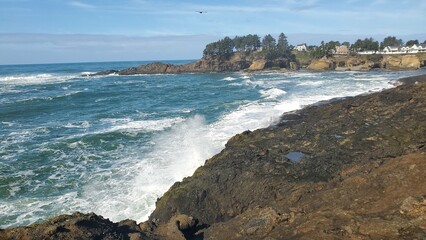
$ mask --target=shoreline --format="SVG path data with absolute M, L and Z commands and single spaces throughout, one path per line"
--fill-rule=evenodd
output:
M 229 239 L 235 238 L 233 227 L 243 228 L 242 236 L 254 239 L 279 233 L 277 229 L 298 223 L 308 215 L 306 209 L 289 209 L 298 207 L 299 201 L 304 200 L 307 191 L 314 189 L 314 194 L 320 194 L 323 189 L 327 190 L 327 184 L 337 184 L 343 173 L 335 174 L 345 168 L 353 169 L 342 178 L 351 179 L 352 175 L 362 176 L 362 171 L 358 173 L 356 168 L 363 169 L 373 164 L 362 160 L 343 164 L 340 168 L 324 161 L 342 155 L 342 149 L 330 156 L 320 150 L 327 149 L 327 142 L 319 142 L 326 145 L 319 149 L 314 141 L 319 133 L 326 133 L 324 141 L 344 142 L 342 146 L 349 143 L 344 141 L 349 137 L 369 143 L 379 140 L 377 133 L 367 129 L 374 126 L 363 126 L 364 120 L 373 123 L 382 119 L 374 116 L 384 116 L 396 106 L 401 109 L 407 108 L 406 113 L 421 112 L 419 118 L 425 114 L 420 89 L 426 84 L 426 75 L 398 79 L 403 85 L 376 93 L 341 99 L 319 105 L 310 105 L 298 111 L 282 115 L 281 123 L 274 127 L 241 133 L 231 138 L 222 152 L 210 159 L 191 176 L 176 184 L 157 202 L 157 208 L 148 221 L 139 225 L 131 220 L 114 223 L 93 214 L 84 214 L 62 215 L 44 223 L 0 231 L 0 239 L 26 239 L 22 236 L 71 239 L 77 236 L 83 237 L 97 234 L 105 239 L 109 236 L 137 239 L 166 239 L 173 236 L 177 238 L 186 236 L 190 239 L 200 235 L 213 237 L 220 233 L 229 235 Z M 378 165 L 377 169 L 385 163 L 387 158 L 393 159 L 411 154 L 421 154 L 409 157 L 421 160 L 425 158 L 421 134 L 425 132 L 419 132 L 418 150 L 410 148 L 404 150 L 390 151 L 388 155 L 381 153 L 380 144 L 373 154 L 369 153 L 371 145 L 352 143 L 356 148 L 353 156 L 360 158 L 360 154 L 373 156 L 373 163 Z M 340 116 L 335 111 L 352 116 L 339 121 L 340 124 L 354 124 L 343 120 L 359 122 L 364 135 L 355 133 L 329 135 L 330 131 L 343 127 L 336 123 L 330 123 L 331 118 L 339 120 Z M 292 164 L 285 152 L 303 152 L 302 164 Z M 244 228 L 248 223 L 244 221 L 244 217 L 251 219 L 266 219 L 267 225 L 254 225 L 255 229 Z M 323 171 L 317 168 L 323 165 L 310 165 L 309 161 L 319 156 L 325 159 L 320 161 L 331 169 Z M 365 103 L 375 103 L 380 112 L 378 114 L 365 106 L 366 115 L 356 116 L 362 113 L 361 109 Z M 281 183 L 287 191 L 282 192 L 274 182 L 281 182 L 280 178 L 276 178 L 274 174 L 286 175 L 291 179 Z M 424 131 L 424 123 L 414 118 L 413 122 L 420 125 L 420 130 Z M 389 121 L 393 126 L 406 127 L 399 125 L 408 123 Z M 355 229 L 349 230 L 342 230 L 346 235 L 354 234 Z M 315 200 L 308 194 L 306 201 L 315 204 Z M 389 104 L 386 109 L 380 110 L 381 102 Z M 269 180 L 259 189 L 256 183 L 264 181 Z M 251 173 L 259 174 L 263 177 L 244 176 Z M 322 120 L 313 119 L 313 115 L 326 117 Z M 374 234 L 377 229 L 369 233 L 366 229 L 362 235 Z M 417 94 L 416 98 L 410 97 L 410 90 Z M 417 201 L 404 198 L 414 206 Z M 266 186 L 273 187 L 265 192 L 261 189 Z M 252 189 L 258 189 L 259 193 L 246 192 Z M 283 143 L 282 147 L 275 149 L 274 145 Z M 412 135 L 402 135 L 414 141 Z M 305 149 L 291 149 L 298 145 Z M 371 139 L 364 140 L 357 138 L 363 136 Z M 350 147 L 345 154 L 351 156 Z M 419 229 L 411 232 L 423 233 Z M 309 237 L 310 231 L 303 233 Z M 408 146 L 398 145 L 400 149 Z M 320 121 L 324 125 L 316 126 Z M 326 131 L 320 129 L 329 126 Z M 409 165 L 422 163 L 417 161 Z M 284 195 L 290 193 L 290 199 Z M 397 104 L 405 104 L 403 108 Z M 292 138 L 296 143 L 290 143 Z M 269 226 L 276 226 L 269 230 Z M 298 193 L 293 196 L 294 190 Z M 308 186 L 301 184 L 307 182 Z
M 426 54 L 420 54 L 414 55 L 391 56 L 363 56 L 359 55 L 355 56 L 337 56 L 329 58 L 311 59 L 306 63 L 310 63 L 305 65 L 297 60 L 296 62 L 283 59 L 267 60 L 263 59 L 245 60 L 240 56 L 236 55 L 227 60 L 211 57 L 205 57 L 186 64 L 176 65 L 157 61 L 137 66 L 119 70 L 107 70 L 89 74 L 82 75 L 83 77 L 100 76 L 113 74 L 122 75 L 155 74 L 167 74 L 214 73 L 250 72 L 267 71 L 278 71 L 287 72 L 303 70 L 316 71 L 363 71 L 386 70 L 392 71 L 411 70 L 417 70 L 426 67 Z

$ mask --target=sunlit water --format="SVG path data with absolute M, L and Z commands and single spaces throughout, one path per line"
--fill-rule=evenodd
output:
M 154 208 L 155 202 L 174 182 L 192 174 L 207 159 L 220 151 L 230 137 L 240 132 L 269 126 L 275 122 L 283 112 L 294 110 L 315 102 L 337 97 L 350 96 L 393 87 L 392 81 L 401 77 L 422 74 L 426 70 L 399 72 L 329 72 L 319 73 L 303 72 L 250 74 L 246 73 L 159 75 L 80 77 L 82 73 L 113 69 L 120 69 L 140 64 L 133 62 L 100 63 L 0 66 L 0 228 L 34 223 L 62 213 L 70 213 L 75 211 L 95 212 L 115 221 L 131 218 L 139 221 L 146 220 Z

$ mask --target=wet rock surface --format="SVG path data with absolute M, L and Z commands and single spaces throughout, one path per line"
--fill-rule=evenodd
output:
M 426 160 L 425 150 L 426 138 L 426 76 L 406 80 L 409 84 L 378 93 L 319 104 L 283 116 L 280 125 L 251 132 L 245 132 L 231 138 L 221 153 L 206 161 L 205 165 L 196 170 L 193 176 L 173 185 L 169 191 L 157 202 L 157 206 L 150 218 L 165 223 L 176 213 L 181 213 L 198 219 L 199 224 L 210 225 L 210 230 L 203 231 L 203 237 L 216 236 L 211 228 L 220 233 L 225 231 L 228 222 L 233 224 L 249 211 L 252 215 L 255 208 L 271 208 L 278 213 L 291 216 L 292 222 L 279 222 L 266 236 L 312 239 L 319 231 L 324 239 L 340 238 L 354 236 L 375 239 L 386 237 L 386 239 L 397 239 L 405 236 L 404 229 L 411 226 L 408 232 L 426 237 L 423 215 L 417 220 L 398 215 L 403 201 L 409 197 L 420 198 L 426 191 L 426 186 L 419 184 L 425 180 Z M 373 223 L 386 224 L 386 221 L 394 223 L 397 230 L 373 235 L 374 230 L 361 228 L 362 224 L 372 227 Z M 252 235 L 236 234 L 227 236 L 228 239 L 249 238 L 254 239 L 263 238 L 263 235 Z M 302 159 L 297 162 L 291 161 L 287 155 L 292 152 L 304 153 Z M 410 171 L 410 166 L 420 172 Z M 219 228 L 216 223 L 224 227 Z
M 404 85 L 378 93 L 319 103 L 294 112 L 283 115 L 279 124 L 268 128 L 239 134 L 230 139 L 222 152 L 211 158 L 190 177 L 176 183 L 156 202 L 156 209 L 147 221 L 138 225 L 130 220 L 115 223 L 94 214 L 61 215 L 42 224 L 0 231 L 0 239 L 426 239 L 426 114 L 426 75 L 403 79 Z

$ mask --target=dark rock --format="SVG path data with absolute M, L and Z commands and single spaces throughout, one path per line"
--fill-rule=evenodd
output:
M 103 71 L 92 74 L 84 74 L 81 76 L 85 77 L 100 76 L 109 75 L 116 74 L 120 71 L 114 70 L 105 70 L 107 71 Z
M 417 166 L 426 159 L 422 149 L 426 142 L 426 76 L 416 77 L 417 84 L 404 85 L 378 93 L 310 106 L 282 118 L 289 120 L 271 128 L 257 130 L 246 134 L 240 134 L 230 139 L 221 153 L 206 161 L 205 165 L 197 169 L 193 176 L 171 187 L 157 203 L 157 207 L 149 219 L 159 219 L 160 224 L 167 221 L 178 212 L 198 218 L 200 224 L 213 225 L 228 222 L 256 206 L 273 208 L 280 212 L 285 212 L 288 208 L 302 205 L 314 212 L 326 206 L 331 207 L 326 213 L 316 213 L 315 217 L 319 222 L 310 221 L 306 218 L 301 218 L 313 225 L 310 229 L 327 229 L 324 236 L 343 236 L 349 232 L 364 235 L 358 231 L 359 227 L 350 225 L 349 218 L 340 218 L 339 211 L 333 211 L 332 202 L 341 198 L 335 208 L 352 209 L 352 205 L 364 211 L 344 213 L 354 219 L 363 219 L 360 213 L 369 214 L 376 212 L 381 216 L 386 216 L 390 210 L 399 207 L 394 204 L 409 196 L 420 196 L 426 189 L 415 182 L 426 180 L 421 175 L 412 176 L 404 160 L 414 158 L 418 161 Z M 361 176 L 372 172 L 377 166 L 384 170 L 385 162 L 392 162 L 406 171 L 398 175 L 390 169 L 387 175 L 407 180 L 403 182 L 385 180 L 377 175 Z M 311 233 L 303 221 L 296 221 L 287 234 L 296 237 Z M 352 183 L 348 187 L 337 185 L 342 179 L 342 171 L 352 167 L 359 176 L 351 178 Z M 297 164 L 286 161 L 289 153 L 296 151 L 305 154 L 303 161 Z M 397 238 L 394 231 L 381 234 L 369 236 L 383 236 L 390 239 Z M 404 186 L 400 192 L 396 191 L 383 193 L 382 188 L 392 189 Z M 345 196 L 331 190 L 340 186 L 345 192 Z M 371 183 L 359 192 L 354 190 L 361 184 Z M 402 229 L 407 222 L 403 223 L 392 222 Z M 377 211 L 373 208 L 364 206 L 361 202 L 377 207 Z M 202 191 L 208 192 L 200 199 L 199 195 Z M 329 222 L 334 218 L 338 218 L 340 222 Z M 351 197 L 356 197 L 358 202 L 352 202 Z M 426 170 L 423 163 L 420 171 Z M 364 228 L 365 232 L 374 230 Z M 330 199 L 326 203 L 321 199 Z M 379 210 L 387 206 L 388 210 Z M 295 228 L 306 228 L 303 231 Z M 301 235 L 293 235 L 298 231 Z M 377 228 L 383 223 L 377 223 Z
M 92 213 L 89 214 L 75 213 L 71 215 L 61 215 L 51 219 L 41 224 L 34 224 L 27 227 L 22 227 L 0 231 L 0 239 L 14 239 L 18 240 L 33 239 L 50 239 L 54 240 L 59 239 L 65 240 L 70 239 L 99 239 L 110 240 L 129 239 L 129 234 L 138 233 L 139 239 L 150 239 L 144 234 L 136 229 L 133 228 L 133 224 L 125 223 L 123 222 L 119 224 L 114 223 L 107 219 Z M 131 227 L 122 227 L 126 225 Z M 137 239 L 134 236 L 133 239 Z
M 242 59 L 235 55 L 233 58 L 225 60 L 220 58 L 210 57 L 205 57 L 194 62 L 182 65 L 167 64 L 159 62 L 155 62 L 118 71 L 114 70 L 104 71 L 88 75 L 87 76 L 107 75 L 116 73 L 120 75 L 152 74 L 167 74 L 190 73 L 220 72 L 234 72 L 248 69 L 254 60 L 250 60 Z M 287 59 L 278 59 L 272 62 L 268 62 L 267 68 L 275 67 L 297 69 L 297 63 L 293 62 L 290 63 Z

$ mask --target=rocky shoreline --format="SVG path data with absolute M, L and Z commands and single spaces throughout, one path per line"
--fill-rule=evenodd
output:
M 55 217 L 43 223 L 22 227 L 0 230 L 0 239 L 223 239 L 426 239 L 426 173 L 426 90 L 426 75 L 400 79 L 401 86 L 377 93 L 319 103 L 294 112 L 284 114 L 279 124 L 252 132 L 247 131 L 231 138 L 221 152 L 205 162 L 204 166 L 198 168 L 192 176 L 174 184 L 156 203 L 156 208 L 147 221 L 139 224 L 131 220 L 114 223 L 98 215 L 77 213 Z
M 147 64 L 120 70 L 108 70 L 99 72 L 92 74 L 87 74 L 82 76 L 101 76 L 113 74 L 120 75 L 155 74 L 170 74 L 193 73 L 224 72 L 253 71 L 275 70 L 294 71 L 301 69 L 306 69 L 312 71 L 367 71 L 376 69 L 391 70 L 415 70 L 426 66 L 426 54 L 412 55 L 382 56 L 383 55 L 363 56 L 337 56 L 329 58 L 318 59 L 318 60 L 311 59 L 308 65 L 304 66 L 298 61 L 292 61 L 285 59 L 266 60 L 262 58 L 246 58 L 236 53 L 234 56 L 227 60 L 211 57 L 204 57 L 194 62 L 186 64 L 180 65 L 167 64 L 159 62 L 155 62 Z

